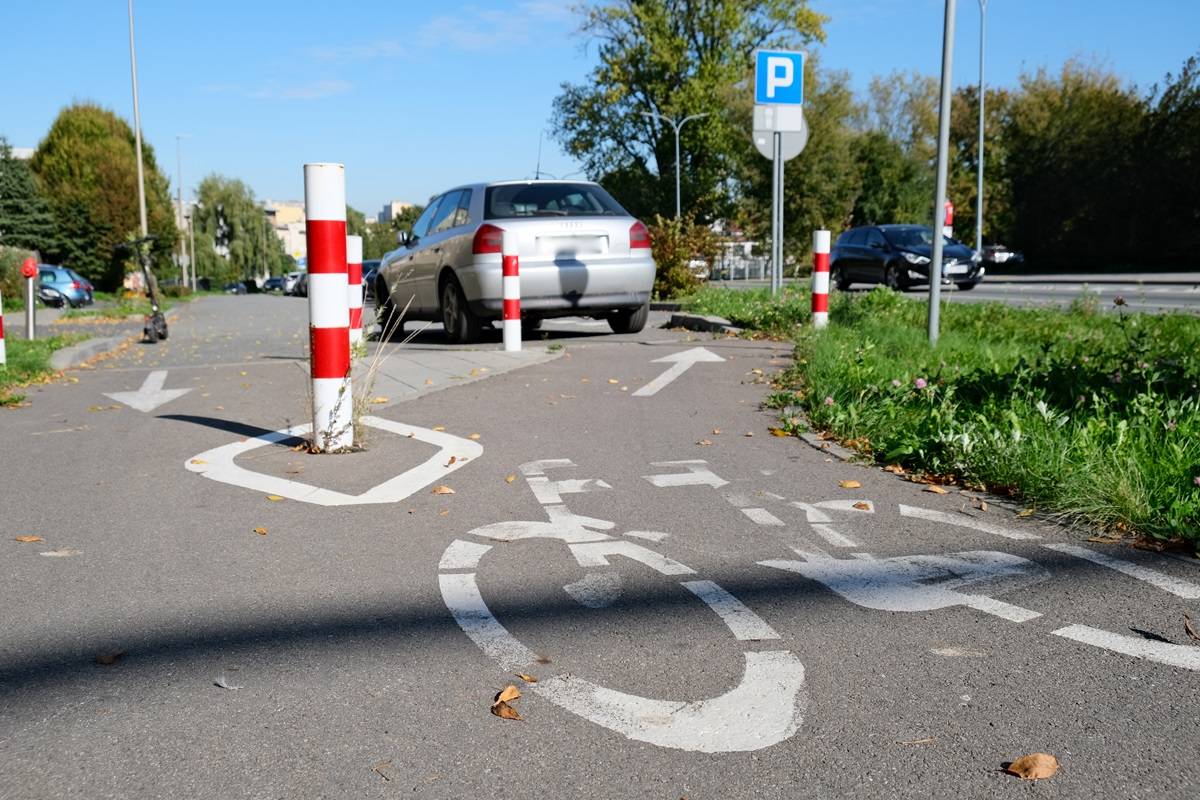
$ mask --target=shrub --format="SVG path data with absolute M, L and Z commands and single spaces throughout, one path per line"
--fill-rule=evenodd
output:
M 707 226 L 697 223 L 692 219 L 665 219 L 660 215 L 656 215 L 653 223 L 648 226 L 653 257 L 657 266 L 654 288 L 654 295 L 659 298 L 674 298 L 690 294 L 698 288 L 700 281 L 688 265 L 694 259 L 701 259 L 711 264 L 719 253 L 719 246 L 715 234 Z

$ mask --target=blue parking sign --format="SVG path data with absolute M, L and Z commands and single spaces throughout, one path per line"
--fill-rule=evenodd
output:
M 769 51 L 761 50 L 756 52 L 755 104 L 776 104 L 803 105 L 803 79 L 804 53 L 799 51 Z

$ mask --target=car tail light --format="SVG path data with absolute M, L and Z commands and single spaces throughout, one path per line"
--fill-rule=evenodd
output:
M 81 282 L 77 281 L 73 281 L 72 284 L 72 289 L 78 290 L 82 288 Z
M 484 224 L 479 227 L 474 236 L 472 252 L 476 255 L 502 252 L 502 246 L 503 228 L 490 224 Z
M 629 232 L 630 242 L 630 249 L 649 249 L 651 245 L 648 231 L 645 225 L 641 221 L 636 221 L 631 227 Z

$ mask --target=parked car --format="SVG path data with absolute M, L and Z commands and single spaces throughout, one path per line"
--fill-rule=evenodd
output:
M 85 305 L 91 305 L 94 301 L 94 288 L 92 284 L 73 270 L 62 266 L 43 264 L 38 264 L 39 286 L 51 289 L 62 297 L 63 302 L 75 309 Z
M 247 294 L 248 291 L 245 283 L 238 281 L 240 282 L 234 282 L 228 283 L 223 287 L 223 291 L 230 294 L 241 295 Z
M 1012 266 L 1020 265 L 1024 263 L 1024 259 L 1023 254 L 1011 250 L 1002 244 L 998 243 L 984 246 L 982 254 L 982 260 L 983 264 L 1000 265 L 1006 264 Z
M 284 284 L 284 279 L 281 277 L 269 277 L 264 283 L 262 289 L 263 292 L 282 292 Z
M 522 317 L 527 327 L 535 327 L 543 318 L 580 315 L 606 320 L 614 332 L 639 332 L 646 324 L 655 270 L 646 226 L 628 214 L 599 184 L 579 181 L 521 181 L 472 184 L 456 187 L 432 199 L 413 226 L 412 234 L 401 234 L 401 248 L 384 255 L 374 283 L 383 318 L 410 303 L 407 314 L 411 319 L 440 320 L 450 341 L 465 343 L 477 340 L 484 324 L 503 317 L 502 244 L 504 233 L 514 234 L 519 258 Z
M 880 225 L 853 228 L 840 235 L 831 253 L 830 280 L 842 291 L 854 283 L 884 284 L 898 291 L 902 291 L 917 283 L 928 283 L 933 239 L 930 227 L 915 225 Z M 985 270 L 980 263 L 981 257 L 966 245 L 949 237 L 943 237 L 943 282 L 953 282 L 959 289 L 970 290 L 982 280 Z
M 296 294 L 295 289 L 300 277 L 305 273 L 298 271 L 288 272 L 284 277 L 283 292 L 287 295 L 292 295 Z
M 305 272 L 300 274 L 293 288 L 293 295 L 301 297 L 308 297 L 308 273 Z
M 374 298 L 374 286 L 381 260 L 367 260 L 362 263 L 363 293 L 364 301 Z

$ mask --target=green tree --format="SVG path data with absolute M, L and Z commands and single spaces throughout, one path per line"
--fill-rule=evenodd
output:
M 1200 152 L 1200 60 L 1195 55 L 1186 61 L 1178 76 L 1167 75 L 1164 87 L 1153 89 L 1148 100 L 1148 118 L 1134 150 L 1143 157 L 1138 170 L 1141 182 L 1138 198 L 1137 221 L 1134 233 L 1140 248 L 1149 244 L 1157 259 L 1169 264 L 1194 265 L 1200 245 Z
M 854 157 L 858 167 L 859 187 L 851 215 L 851 225 L 902 223 L 930 224 L 932 209 L 932 180 L 928 169 L 906 153 L 900 143 L 879 129 L 858 135 L 854 144 Z
M 197 190 L 197 204 L 193 217 L 196 240 L 197 275 L 211 278 L 220 283 L 237 280 L 252 280 L 259 277 L 282 274 L 291 268 L 292 263 L 266 217 L 264 208 L 256 202 L 253 192 L 242 181 L 213 174 L 203 179 Z
M 59 223 L 61 238 L 56 257 L 105 288 L 118 288 L 131 261 L 120 245 L 139 235 L 138 191 L 134 133 L 127 123 L 110 111 L 88 102 L 63 108 L 35 152 L 31 165 Z M 156 271 L 163 275 L 175 273 L 170 261 L 178 239 L 167 179 L 158 168 L 153 148 L 143 141 L 143 160 L 149 232 L 156 238 L 152 251 Z
M 49 253 L 57 250 L 57 231 L 52 210 L 38 188 L 35 176 L 27 163 L 13 157 L 11 147 L 4 138 L 0 136 L 0 245 Z
M 951 106 L 950 147 L 952 155 L 948 178 L 948 194 L 956 208 L 954 224 L 955 237 L 974 246 L 975 236 L 978 154 L 978 90 L 975 85 L 956 90 Z M 1014 231 L 1011 185 L 1008 178 L 1009 173 L 1007 143 L 1003 133 L 1005 123 L 1010 113 L 1014 95 L 1009 89 L 987 90 L 987 100 L 985 108 L 984 241 L 1010 243 Z
M 676 118 L 707 112 L 712 116 L 689 123 L 681 130 L 681 163 L 682 206 L 702 221 L 725 215 L 733 206 L 728 184 L 731 168 L 747 148 L 749 119 L 729 110 L 728 98 L 734 86 L 747 80 L 754 50 L 764 47 L 800 47 L 822 39 L 824 17 L 811 9 L 807 0 L 612 0 L 583 8 L 582 32 L 598 44 L 599 62 L 586 84 L 564 84 L 554 106 L 555 135 L 568 153 L 584 163 L 588 175 L 599 178 L 630 211 L 648 217 L 652 211 L 673 216 L 675 175 L 674 132 L 670 125 L 642 114 L 650 111 Z

